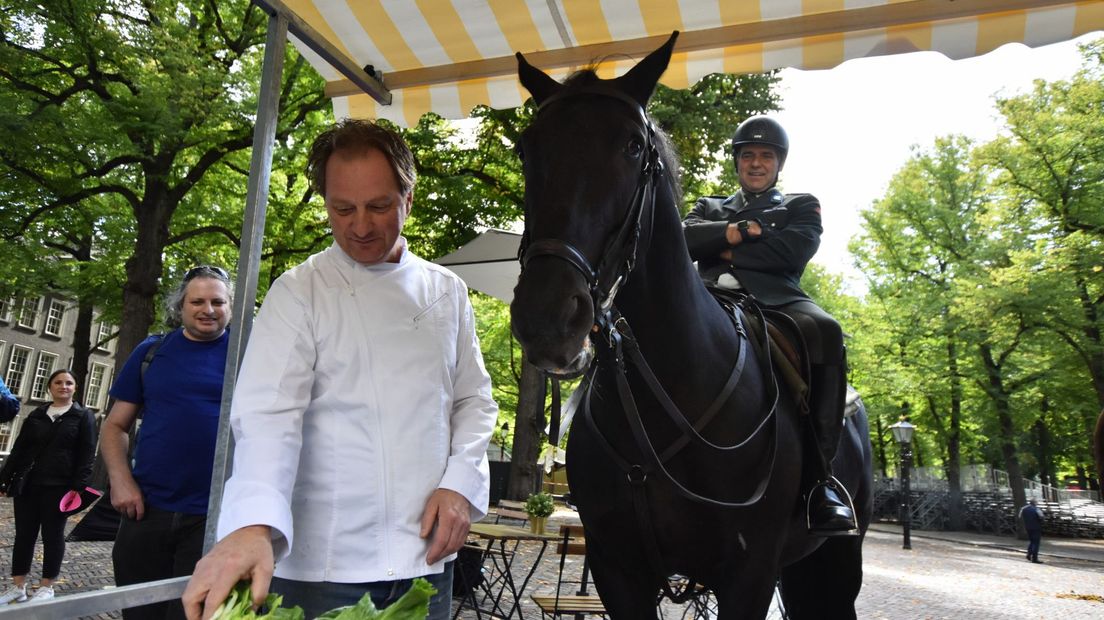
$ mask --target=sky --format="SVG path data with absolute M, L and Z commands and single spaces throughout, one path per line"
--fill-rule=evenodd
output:
M 844 277 L 851 292 L 865 291 L 861 274 L 853 267 L 847 244 L 861 229 L 860 211 L 882 197 L 892 177 L 909 160 L 912 145 L 930 148 L 937 137 L 955 134 L 967 135 L 977 142 L 989 141 L 1004 131 L 993 97 L 1029 93 L 1036 78 L 1051 81 L 1070 78 L 1082 65 L 1077 45 L 1104 36 L 1100 32 L 1069 41 L 1037 48 L 1011 43 L 983 56 L 955 61 L 933 51 L 851 60 L 829 70 L 807 71 L 784 69 L 781 74 L 782 111 L 775 115 L 790 136 L 790 152 L 780 178 L 784 191 L 812 193 L 821 201 L 825 230 L 815 262 Z

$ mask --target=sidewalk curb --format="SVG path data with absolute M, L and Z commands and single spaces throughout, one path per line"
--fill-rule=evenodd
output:
M 1017 543 L 1022 542 L 1022 544 L 1016 545 L 993 541 L 977 540 L 967 540 L 954 536 L 954 534 L 972 534 L 968 532 L 944 532 L 923 530 L 912 530 L 909 535 L 914 538 L 921 538 L 959 544 L 1005 550 L 1023 554 L 1026 548 L 1027 540 L 1021 541 L 1014 539 Z M 1039 551 L 1039 556 L 1094 563 L 1104 563 L 1104 556 L 1098 557 L 1088 557 L 1067 553 L 1061 548 L 1052 548 L 1048 550 L 1044 548 Z M 899 527 L 892 524 L 872 523 L 867 530 L 892 535 L 901 535 L 902 533 Z M 1076 539 L 1062 539 L 1066 540 L 1078 540 Z

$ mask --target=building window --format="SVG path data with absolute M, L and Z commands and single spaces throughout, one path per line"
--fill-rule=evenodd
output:
M 49 335 L 56 336 L 61 336 L 64 315 L 66 307 L 62 300 L 51 300 L 45 321 L 44 332 Z
M 103 388 L 108 382 L 110 367 L 104 364 L 93 362 L 90 367 L 87 382 L 87 388 L 85 394 L 85 405 L 94 409 L 103 409 L 106 392 Z
M 15 345 L 12 348 L 11 355 L 8 366 L 5 381 L 12 393 L 18 396 L 23 396 L 25 392 L 24 386 L 27 369 L 32 350 L 26 347 Z
M 95 344 L 97 349 L 105 351 L 111 351 L 114 333 L 113 326 L 106 322 L 101 320 L 99 324 L 98 333 Z
M 38 356 L 33 382 L 33 388 L 31 394 L 31 399 L 40 401 L 51 400 L 47 382 L 49 376 L 57 366 L 58 356 L 54 354 L 43 351 L 41 351 Z
M 9 298 L 0 298 L 0 321 L 10 322 L 12 310 L 13 300 Z
M 32 329 L 36 327 L 37 323 L 40 297 L 29 297 L 22 299 L 17 310 L 17 324 L 21 327 Z

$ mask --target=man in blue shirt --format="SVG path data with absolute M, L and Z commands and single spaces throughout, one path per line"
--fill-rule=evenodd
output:
M 175 330 L 163 335 L 151 336 L 137 346 L 124 365 L 110 392 L 115 402 L 102 426 L 100 448 L 110 478 L 111 502 L 122 517 L 113 552 L 114 573 L 117 586 L 190 575 L 202 553 L 228 343 L 227 326 L 231 317 L 231 284 L 227 272 L 220 267 L 202 266 L 190 270 L 167 301 L 166 323 Z M 127 620 L 184 618 L 181 602 L 172 601 L 127 609 L 122 613 Z M 140 416 L 141 420 L 132 469 L 127 457 L 130 430 Z
M 1020 514 L 1023 523 L 1028 536 L 1029 542 L 1027 550 L 1027 559 L 1034 563 L 1041 563 L 1038 558 L 1038 554 L 1040 546 L 1044 516 L 1043 512 L 1038 508 L 1035 500 L 1030 500 L 1028 504 L 1022 507 Z

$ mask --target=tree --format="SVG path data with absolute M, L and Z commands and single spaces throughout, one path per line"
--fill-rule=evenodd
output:
M 148 333 L 155 316 L 154 304 L 169 247 L 203 237 L 207 246 L 237 243 L 245 187 L 228 188 L 213 181 L 218 172 L 242 165 L 234 158 L 250 149 L 266 14 L 245 0 L 224 2 L 149 0 L 137 4 L 115 0 L 66 0 L 44 4 L 17 0 L 4 12 L 0 67 L 0 122 L 9 138 L 0 146 L 0 168 L 8 181 L 0 192 L 7 204 L 2 225 L 5 239 L 49 248 L 54 236 L 80 236 L 91 240 L 89 254 L 122 257 L 126 268 L 114 285 L 122 291 L 118 347 L 120 365 L 130 350 Z M 319 77 L 290 49 L 282 84 L 277 139 L 283 142 L 309 115 L 328 108 Z M 119 308 L 118 302 L 106 297 L 90 297 L 95 305 Z M 82 296 L 94 291 L 73 287 Z
M 986 180 L 971 167 L 971 144 L 966 138 L 938 138 L 930 152 L 917 151 L 890 183 L 888 194 L 863 215 L 867 229 L 851 247 L 871 279 L 871 294 L 895 318 L 888 327 L 890 336 L 884 339 L 880 355 L 900 362 L 898 369 L 913 379 L 898 392 L 890 397 L 895 402 L 913 402 L 912 411 L 922 412 L 943 439 L 944 463 L 952 495 L 952 521 L 959 526 L 958 497 L 961 491 L 960 473 L 964 391 L 961 368 L 966 328 L 955 310 L 963 294 L 960 285 L 983 263 L 984 235 L 979 217 L 985 204 Z
M 997 104 L 1008 125 L 1012 135 L 996 140 L 986 152 L 986 162 L 997 170 L 999 182 L 1006 188 L 1021 233 L 1035 240 L 1033 250 L 1017 260 L 1033 266 L 1036 284 L 1045 288 L 1045 296 L 1070 302 L 1050 305 L 1039 320 L 1077 354 L 1087 371 L 1097 400 L 1095 411 L 1104 406 L 1104 209 L 1104 183 L 1104 117 L 1100 112 L 1104 104 L 1104 39 L 1082 48 L 1086 66 L 1070 81 L 1037 82 L 1031 94 L 997 100 Z

